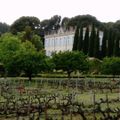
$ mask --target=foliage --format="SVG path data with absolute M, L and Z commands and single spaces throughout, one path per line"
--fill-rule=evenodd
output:
M 118 20 L 113 24 L 113 28 L 118 30 L 120 33 L 120 20 Z
M 44 62 L 44 70 L 42 71 L 47 72 L 53 72 L 54 68 L 55 70 L 55 65 L 52 59 L 53 58 L 47 57 L 46 58 Z
M 62 20 L 61 25 L 62 27 L 67 28 L 67 24 L 69 23 L 70 18 L 66 17 L 65 16 Z
M 37 34 L 40 29 L 40 20 L 36 17 L 24 16 L 19 18 L 11 25 L 10 30 L 13 34 L 17 34 L 17 32 L 21 32 L 25 30 L 26 26 L 30 26 L 33 32 L 34 30 L 35 34 L 36 32 Z
M 92 29 L 89 41 L 89 56 L 92 57 L 94 56 L 94 52 L 95 42 L 96 34 L 95 27 L 96 26 L 92 25 Z
M 88 54 L 88 50 L 89 42 L 89 28 L 87 26 L 86 30 L 85 35 L 83 42 L 83 50 L 84 54 Z
M 83 25 L 85 27 L 86 27 L 93 24 L 98 27 L 102 26 L 102 23 L 97 20 L 94 16 L 88 15 L 80 15 L 73 17 L 69 20 L 68 25 L 69 26 L 73 26 L 73 27 L 78 25 L 76 24 Z
M 114 42 L 114 33 L 112 29 L 109 29 L 108 38 L 108 43 L 107 56 L 110 56 L 108 57 L 113 56 L 113 52 Z
M 114 45 L 113 55 L 115 56 L 119 56 L 120 58 L 120 49 L 119 45 L 120 41 L 120 38 L 117 34 L 116 37 Z
M 41 39 L 42 38 L 37 35 L 33 35 L 31 41 L 33 45 L 34 45 L 38 52 L 39 51 L 43 49 L 43 44 Z
M 77 26 L 75 33 L 74 39 L 73 46 L 72 50 L 74 51 L 77 50 L 78 41 L 79 37 L 79 27 Z
M 14 74 L 18 73 L 17 67 L 14 66 L 14 63 L 12 67 L 11 65 L 11 61 L 12 63 L 13 58 L 16 53 L 20 48 L 20 43 L 21 43 L 19 39 L 17 39 L 19 38 L 10 34 L 4 34 L 0 39 L 0 58 L 1 64 L 2 62 L 6 71 L 6 73 L 7 71 L 9 75 L 10 72 Z
M 35 48 L 32 44 L 31 42 L 27 41 L 21 44 L 21 49 L 18 51 L 17 52 L 13 60 L 15 61 L 14 63 L 16 64 L 18 69 L 22 72 L 26 74 L 29 78 L 30 81 L 31 79 L 31 77 L 41 71 L 42 71 L 42 70 L 44 67 L 44 60 L 45 56 L 44 53 L 40 52 L 37 52 Z
M 89 72 L 92 74 L 99 74 L 100 72 L 102 61 L 96 58 L 89 58 Z
M 54 16 L 49 19 L 48 19 L 41 21 L 41 25 L 40 23 L 41 27 L 41 29 L 43 29 L 45 33 L 49 33 L 53 31 L 54 29 L 56 31 L 60 28 L 61 16 L 57 15 L 54 15 Z
M 105 57 L 107 54 L 107 36 L 108 32 L 105 28 L 102 40 L 102 44 L 101 48 L 102 50 L 101 51 L 102 57 Z
M 111 58 L 107 57 L 103 59 L 102 68 L 101 66 L 102 73 L 106 74 L 119 75 L 120 73 L 120 58 L 118 57 L 109 57 Z
M 78 41 L 77 50 L 82 51 L 83 47 L 83 28 L 81 27 L 80 29 Z
M 20 38 L 22 42 L 28 41 L 32 42 L 32 43 L 35 47 L 37 50 L 38 51 L 43 49 L 43 45 L 41 37 L 36 34 L 34 34 L 29 26 L 26 27 L 24 32 L 20 32 L 17 34 L 19 38 Z
M 94 45 L 95 43 L 94 48 L 94 56 L 95 58 L 99 58 L 100 57 L 99 53 L 100 41 L 99 34 L 99 30 L 97 30 L 96 39 L 95 37 L 95 41 Z
M 4 66 L 5 70 L 7 73 L 7 75 L 20 75 L 20 73 L 24 73 L 29 77 L 30 81 L 32 76 L 34 74 L 36 74 L 44 69 L 45 66 L 44 61 L 45 56 L 43 52 L 38 52 L 34 46 L 30 41 L 26 41 L 22 43 L 19 37 L 9 34 L 4 34 L 0 39 L 0 61 Z M 36 38 L 37 40 L 37 36 L 35 36 Z
M 74 71 L 77 71 L 78 70 L 82 72 L 87 69 L 88 69 L 88 65 L 87 58 L 83 53 L 84 52 L 74 51 L 66 51 L 64 52 L 60 52 L 58 53 L 53 55 L 53 58 L 52 58 L 55 65 L 55 69 L 58 70 L 62 70 L 67 72 L 69 78 L 70 78 L 70 74 Z

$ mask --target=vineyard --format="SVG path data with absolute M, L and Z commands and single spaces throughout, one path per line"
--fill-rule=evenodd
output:
M 108 78 L 75 78 L 68 81 L 66 77 L 66 79 L 61 78 L 57 79 L 58 78 L 44 79 L 46 78 L 42 79 L 35 79 L 31 81 L 28 81 L 24 79 L 0 79 L 0 120 L 119 120 L 120 118 L 120 83 L 119 78 L 114 79 Z

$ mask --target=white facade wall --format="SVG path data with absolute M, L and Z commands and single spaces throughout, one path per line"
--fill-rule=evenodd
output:
M 45 48 L 46 54 L 47 56 L 51 56 L 53 52 L 66 51 L 68 50 L 71 51 L 73 46 L 74 38 L 75 31 L 69 31 L 65 32 L 61 31 L 57 31 L 59 32 L 54 34 L 49 35 L 45 35 Z M 100 45 L 100 49 L 101 49 L 103 34 L 103 32 L 101 31 L 99 31 Z M 84 28 L 83 33 L 83 39 L 85 36 L 86 28 L 85 30 Z
M 71 51 L 73 46 L 74 36 L 74 32 L 67 32 L 63 33 L 50 35 L 46 35 L 45 38 L 45 49 L 47 57 L 48 56 L 52 56 L 50 55 L 54 52 L 65 51 L 70 50 Z

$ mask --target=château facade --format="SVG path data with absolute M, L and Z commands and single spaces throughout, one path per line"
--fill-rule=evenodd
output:
M 62 51 L 67 51 L 67 50 L 71 51 L 73 47 L 74 38 L 75 32 L 75 30 L 71 28 L 70 30 L 65 30 L 62 28 L 61 28 L 56 32 L 54 32 L 50 34 L 45 35 L 45 45 L 44 43 L 45 47 L 46 55 L 49 56 L 53 55 L 52 54 L 52 53 Z M 99 31 L 100 45 L 100 49 L 101 49 L 103 34 L 103 32 L 101 31 Z M 83 38 L 84 38 L 86 30 L 86 28 L 84 28 L 83 31 Z M 90 31 L 89 36 L 91 33 Z
M 45 35 L 45 48 L 46 54 L 47 56 L 51 56 L 53 52 L 65 51 L 69 50 L 71 51 L 73 46 L 74 38 L 75 30 L 71 29 L 69 31 L 67 30 L 62 29 L 64 28 L 60 28 L 57 33 L 55 32 L 51 34 Z

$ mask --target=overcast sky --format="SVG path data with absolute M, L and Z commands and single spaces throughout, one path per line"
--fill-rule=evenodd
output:
M 120 19 L 120 0 L 0 0 L 0 22 L 6 22 L 7 24 L 11 24 L 17 19 L 22 16 L 33 16 L 37 17 L 41 20 L 48 19 L 52 17 L 54 15 L 61 15 L 63 19 L 63 17 L 72 17 L 78 15 L 89 14 L 94 16 L 99 20 L 102 22 L 106 22 L 111 21 L 115 22 L 115 21 Z

